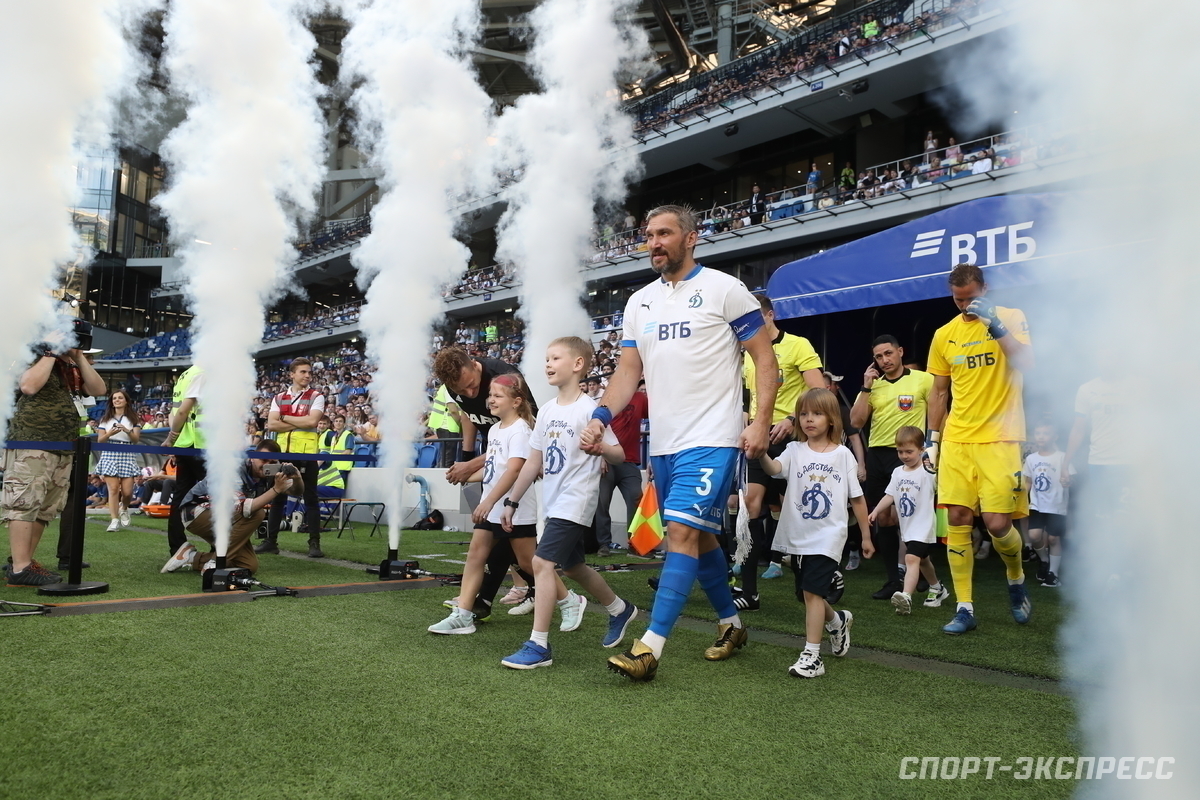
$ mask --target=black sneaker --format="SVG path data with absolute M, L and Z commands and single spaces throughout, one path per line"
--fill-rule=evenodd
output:
M 746 595 L 743 593 L 734 598 L 734 605 L 739 611 L 746 610 L 760 610 L 760 598 L 758 594 L 752 595 Z
M 826 598 L 827 602 L 834 604 L 838 603 L 843 596 L 845 591 L 845 583 L 843 574 L 841 570 L 835 570 L 834 574 L 832 578 L 829 593 Z
M 1038 582 L 1044 584 L 1046 581 L 1053 573 L 1050 572 L 1048 563 L 1039 562 L 1039 565 L 1035 577 Z
M 310 538 L 308 541 L 308 557 L 313 558 L 323 558 L 324 554 L 320 547 L 320 542 L 319 538 Z
M 1035 552 L 1031 546 L 1025 545 L 1022 550 L 1022 559 L 1023 563 L 1029 563 L 1037 557 Z
M 70 569 L 70 564 L 69 560 L 64 560 L 60 559 L 57 565 L 57 569 L 61 571 L 66 571 Z M 81 568 L 85 569 L 91 566 L 89 562 L 82 562 Z
M 929 585 L 927 581 L 923 578 L 919 578 L 916 590 L 917 593 L 925 593 L 929 590 Z
M 894 593 L 903 590 L 903 583 L 899 581 L 888 581 L 883 587 L 871 595 L 872 599 L 879 600 L 885 600 L 889 601 Z
M 267 553 L 278 554 L 279 552 L 277 541 L 269 538 L 259 544 L 254 546 L 253 550 L 257 554 L 262 554 Z
M 1044 579 L 1039 579 L 1040 585 L 1046 588 L 1060 588 L 1061 584 L 1060 579 L 1052 572 L 1048 572 Z
M 62 577 L 58 574 L 45 569 L 37 569 L 35 564 L 31 564 L 21 571 L 16 573 L 9 565 L 5 566 L 6 584 L 11 587 L 30 587 L 48 585 L 62 582 Z
M 659 586 L 659 576 L 651 576 L 647 581 L 648 586 L 657 593 Z

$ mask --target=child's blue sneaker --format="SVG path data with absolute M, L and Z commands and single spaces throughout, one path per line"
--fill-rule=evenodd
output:
M 626 601 L 626 608 L 619 614 L 610 616 L 606 634 L 602 640 L 602 645 L 606 648 L 611 648 L 619 645 L 622 641 L 629 625 L 638 615 L 638 610 L 633 604 Z
M 1024 583 L 1009 585 L 1010 605 L 1012 614 L 1015 621 L 1019 624 L 1024 624 L 1029 621 L 1031 614 L 1031 603 L 1026 589 Z
M 764 572 L 761 577 L 763 579 L 772 579 L 782 577 L 782 570 L 780 565 L 773 561 Z
M 955 635 L 959 635 L 976 629 L 976 622 L 972 612 L 964 608 L 959 608 L 952 621 L 943 627 L 943 631 L 948 634 Z
M 528 639 L 516 653 L 503 659 L 501 663 L 509 668 L 526 670 L 549 666 L 553 663 L 550 646 L 543 647 Z

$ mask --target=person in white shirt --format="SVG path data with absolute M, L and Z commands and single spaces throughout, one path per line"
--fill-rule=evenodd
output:
M 488 392 L 488 408 L 499 420 L 489 430 L 488 447 L 483 466 L 469 480 L 482 482 L 482 498 L 472 513 L 474 527 L 456 606 L 447 618 L 428 627 L 429 632 L 439 634 L 470 634 L 475 632 L 474 604 L 484 581 L 484 568 L 497 540 L 508 539 L 518 563 L 527 573 L 532 573 L 532 561 L 536 544 L 536 504 L 531 500 L 507 526 L 502 525 L 502 514 L 509 504 L 510 491 L 530 456 L 530 440 L 533 417 L 524 380 L 518 373 L 505 373 L 492 378 Z M 543 587 L 562 582 L 554 575 L 549 575 Z
M 652 268 L 661 276 L 631 296 L 623 316 L 622 358 L 591 421 L 580 437 L 581 447 L 596 455 L 601 453 L 603 431 L 633 396 L 644 371 L 650 405 L 650 453 L 667 535 L 668 549 L 654 603 L 649 630 L 626 651 L 609 659 L 609 668 L 637 682 L 654 678 L 665 643 L 697 579 L 718 616 L 717 641 L 704 653 L 707 660 L 726 660 L 747 643 L 748 635 L 736 610 L 727 578 L 728 568 L 718 540 L 727 496 L 732 485 L 739 449 L 749 458 L 758 458 L 767 448 L 771 416 L 764 414 L 745 427 L 742 416 L 740 369 L 743 347 L 755 363 L 758 405 L 771 409 L 776 399 L 778 365 L 757 299 L 733 276 L 698 265 L 692 256 L 698 237 L 694 212 L 682 206 L 662 206 L 647 213 L 646 240 Z
M 104 477 L 108 490 L 111 521 L 106 532 L 114 532 L 130 526 L 129 502 L 133 496 L 134 478 L 139 473 L 139 466 L 133 453 L 107 450 L 101 453 L 97 463 L 97 474 Z M 140 441 L 141 426 L 135 415 L 128 394 L 119 388 L 110 395 L 108 405 L 98 425 L 97 442 L 101 444 L 107 443 L 136 444 Z
M 585 562 L 584 538 L 590 531 L 599 498 L 601 459 L 579 447 L 579 436 L 591 419 L 597 403 L 579 388 L 579 379 L 590 369 L 593 349 L 587 341 L 574 336 L 554 339 L 546 350 L 546 373 L 549 384 L 557 389 L 556 399 L 541 406 L 530 442 L 530 454 L 506 502 L 501 524 L 509 528 L 522 509 L 522 499 L 539 475 L 544 473 L 543 496 L 545 524 L 533 561 L 532 571 L 538 585 L 547 585 L 556 578 L 558 568 L 586 590 L 609 613 L 608 629 L 601 645 L 611 648 L 619 645 L 638 611 L 634 605 L 616 596 L 603 577 Z M 528 670 L 553 664 L 548 632 L 556 604 L 562 615 L 560 631 L 572 631 L 580 627 L 587 599 L 563 588 L 556 599 L 548 592 L 538 592 L 534 602 L 534 622 L 530 639 L 500 663 L 514 669 Z M 611 464 L 623 463 L 625 454 L 614 432 L 605 430 L 600 450 L 603 458 Z
M 1057 448 L 1057 431 L 1053 423 L 1041 423 L 1034 430 L 1034 440 L 1037 450 L 1026 457 L 1023 470 L 1029 497 L 1028 540 L 1041 562 L 1037 577 L 1041 586 L 1048 588 L 1060 588 L 1061 539 L 1066 533 L 1069 490 L 1063 478 L 1075 474 L 1074 468 L 1066 459 L 1066 454 Z
M 911 614 L 912 597 L 916 589 L 919 575 L 923 575 L 930 586 L 924 605 L 938 608 L 949 595 L 949 590 L 939 582 L 929 552 L 936 539 L 935 493 L 937 478 L 923 467 L 925 431 L 915 426 L 902 426 L 896 431 L 895 446 L 901 465 L 894 469 L 885 493 L 868 518 L 873 525 L 882 513 L 893 506 L 897 509 L 901 534 L 906 549 L 903 587 L 892 594 L 891 601 L 898 615 Z
M 841 410 L 836 396 L 827 389 L 813 389 L 800 396 L 795 414 L 798 424 L 797 441 L 789 443 L 777 460 L 765 454 L 759 460 L 766 474 L 788 481 L 782 511 L 772 548 L 785 554 L 795 575 L 797 597 L 806 605 L 806 644 L 798 660 L 788 670 L 795 677 L 816 678 L 826 671 L 820 655 L 822 629 L 829 632 L 833 656 L 843 657 L 848 653 L 853 614 L 847 610 L 835 612 L 827 600 L 848 534 L 848 505 L 853 508 L 862 536 L 861 553 L 869 559 L 874 553 L 867 518 L 866 502 L 857 476 L 858 464 L 852 452 L 840 443 L 843 435 Z

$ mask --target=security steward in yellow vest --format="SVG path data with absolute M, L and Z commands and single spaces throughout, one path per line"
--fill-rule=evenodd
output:
M 441 384 L 435 395 L 431 406 L 428 424 L 435 432 L 440 442 L 440 467 L 449 468 L 456 460 L 457 443 L 462 437 L 462 429 L 459 419 L 460 412 L 454 403 L 445 384 Z
M 354 437 L 352 433 L 345 429 L 345 417 L 341 415 L 334 415 L 332 422 L 332 429 L 328 430 L 321 434 L 320 452 L 335 455 L 353 455 Z M 331 466 L 339 472 L 344 486 L 355 463 L 353 460 L 337 460 L 329 462 L 321 462 Z
M 193 365 L 182 373 L 177 380 L 173 392 L 169 432 L 163 444 L 170 447 L 192 448 L 192 453 L 176 453 L 176 480 L 168 523 L 167 547 L 171 556 L 187 541 L 184 525 L 180 513 L 180 502 L 196 483 L 206 477 L 206 467 L 203 454 L 205 443 L 200 425 L 204 409 L 200 402 L 204 381 L 204 373 L 198 365 Z
M 319 452 L 318 422 L 324 416 L 325 400 L 323 393 L 310 387 L 312 380 L 312 364 L 307 358 L 295 358 L 290 365 L 291 386 L 274 397 L 265 428 L 275 434 L 282 453 L 315 454 Z M 304 523 L 308 533 L 308 556 L 312 558 L 324 557 L 320 545 L 320 512 L 317 493 L 320 466 L 317 460 L 291 461 L 300 472 L 305 485 L 304 500 Z M 273 503 L 269 511 L 267 540 L 254 548 L 256 553 L 278 553 L 277 536 L 284 514 L 284 503 Z

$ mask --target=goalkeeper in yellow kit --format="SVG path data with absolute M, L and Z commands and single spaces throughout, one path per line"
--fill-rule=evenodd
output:
M 927 370 L 936 377 L 929 401 L 929 428 L 926 453 L 927 468 L 938 473 L 938 502 L 948 506 L 947 554 L 957 601 L 955 618 L 942 629 L 949 634 L 963 634 L 975 629 L 972 587 L 974 561 L 971 538 L 974 514 L 980 512 L 994 547 L 1005 563 L 1013 618 L 1022 625 L 1030 619 L 1031 605 L 1025 588 L 1021 557 L 1022 540 L 1011 520 L 1027 515 L 1027 496 L 1022 490 L 1021 442 L 1026 438 L 1022 398 L 1023 372 L 1033 365 L 1033 351 L 1025 317 L 1021 310 L 997 307 L 986 296 L 987 286 L 979 266 L 961 263 L 950 272 L 949 282 L 954 302 L 962 313 L 936 331 L 930 350 Z M 954 408 L 946 414 L 952 392 Z

